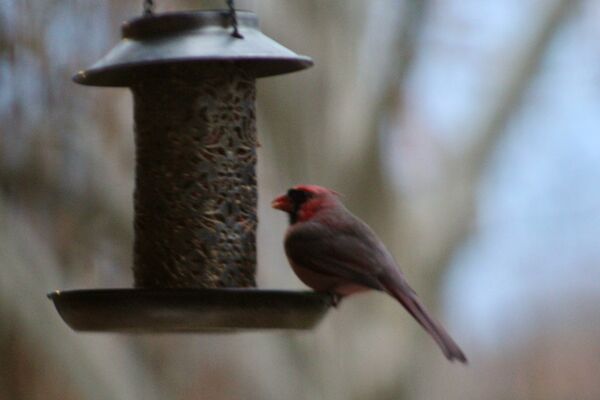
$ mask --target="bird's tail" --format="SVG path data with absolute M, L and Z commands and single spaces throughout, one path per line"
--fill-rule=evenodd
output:
M 405 308 L 432 337 L 437 343 L 448 360 L 452 361 L 457 360 L 463 363 L 467 363 L 467 359 L 460 348 L 440 324 L 435 321 L 428 313 L 424 306 L 417 297 L 415 293 L 401 276 L 389 278 L 381 281 L 385 291 L 399 301 Z

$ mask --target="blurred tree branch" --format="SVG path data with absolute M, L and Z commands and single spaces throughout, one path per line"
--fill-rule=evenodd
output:
M 568 0 L 557 0 L 539 3 L 539 17 L 532 21 L 531 35 L 514 44 L 514 52 L 505 56 L 514 62 L 509 63 L 503 76 L 489 76 L 497 82 L 498 91 L 493 95 L 488 107 L 480 109 L 480 118 L 471 124 L 472 132 L 465 135 L 475 139 L 465 150 L 461 157 L 451 159 L 434 187 L 425 189 L 435 191 L 423 197 L 418 188 L 410 195 L 415 197 L 396 201 L 402 205 L 401 223 L 396 225 L 402 230 L 398 236 L 406 239 L 405 248 L 424 248 L 429 250 L 410 259 L 412 270 L 421 272 L 416 276 L 418 291 L 425 293 L 427 304 L 439 305 L 440 290 L 445 271 L 455 253 L 473 229 L 475 221 L 477 189 L 489 159 L 505 129 L 506 124 L 521 105 L 521 99 L 529 87 L 528 83 L 534 75 L 555 33 L 577 2 Z M 421 365 L 440 361 L 434 356 L 424 358 L 420 346 L 415 346 L 410 358 Z M 413 381 L 423 385 L 428 383 L 418 374 L 419 368 L 413 368 L 411 373 Z M 419 391 L 419 386 L 415 385 L 413 394 Z M 469 354 L 469 347 L 465 344 L 465 351 Z
M 540 3 L 540 18 L 532 21 L 531 36 L 522 38 L 521 43 L 515 43 L 513 54 L 506 56 L 515 61 L 508 65 L 505 76 L 489 78 L 498 80 L 498 91 L 493 97 L 487 108 L 481 110 L 479 119 L 472 123 L 472 132 L 466 136 L 475 138 L 473 142 L 465 151 L 464 155 L 452 161 L 440 181 L 450 183 L 437 185 L 439 193 L 428 197 L 435 200 L 431 203 L 409 202 L 418 207 L 426 207 L 428 211 L 415 213 L 435 216 L 422 223 L 435 223 L 425 231 L 437 229 L 442 230 L 438 244 L 430 242 L 432 251 L 425 264 L 415 268 L 429 271 L 426 276 L 426 286 L 430 287 L 432 295 L 438 293 L 444 268 L 448 265 L 455 251 L 463 242 L 474 226 L 476 195 L 481 175 L 486 169 L 486 165 L 510 118 L 521 105 L 521 99 L 529 87 L 528 83 L 538 68 L 556 31 L 577 2 L 568 0 L 555 0 Z
M 16 318 L 13 322 L 18 329 L 20 340 L 25 340 L 30 348 L 29 354 L 42 355 L 47 365 L 60 366 L 60 370 L 52 371 L 69 376 L 77 392 L 87 399 L 108 399 L 133 398 L 160 399 L 161 389 L 154 384 L 156 380 L 148 374 L 142 360 L 138 357 L 121 341 L 113 338 L 101 341 L 97 337 L 90 341 L 88 337 L 71 334 L 65 335 L 66 327 L 45 296 L 49 289 L 58 287 L 62 281 L 62 271 L 56 263 L 51 251 L 35 231 L 29 228 L 20 218 L 7 214 L 8 209 L 0 198 L 0 252 L 3 261 L 0 273 L 0 315 Z M 143 386 L 137 383 L 144 382 Z

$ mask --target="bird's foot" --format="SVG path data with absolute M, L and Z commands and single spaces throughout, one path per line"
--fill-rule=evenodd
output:
M 330 292 L 329 294 L 331 298 L 331 305 L 336 308 L 337 308 L 342 299 L 342 296 L 334 292 Z

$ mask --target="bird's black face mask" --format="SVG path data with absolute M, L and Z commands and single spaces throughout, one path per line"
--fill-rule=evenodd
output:
M 292 204 L 292 209 L 289 213 L 289 220 L 290 224 L 296 223 L 298 218 L 298 213 L 302 206 L 306 201 L 312 197 L 310 193 L 303 190 L 290 189 L 287 193 L 287 196 L 290 200 Z

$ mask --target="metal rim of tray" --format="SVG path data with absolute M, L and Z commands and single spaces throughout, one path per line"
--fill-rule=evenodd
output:
M 329 294 L 306 291 L 269 290 L 250 288 L 228 288 L 226 289 L 105 289 L 56 291 L 48 294 L 63 320 L 75 331 L 140 333 L 181 332 L 228 332 L 268 329 L 310 329 L 317 325 L 332 304 Z

